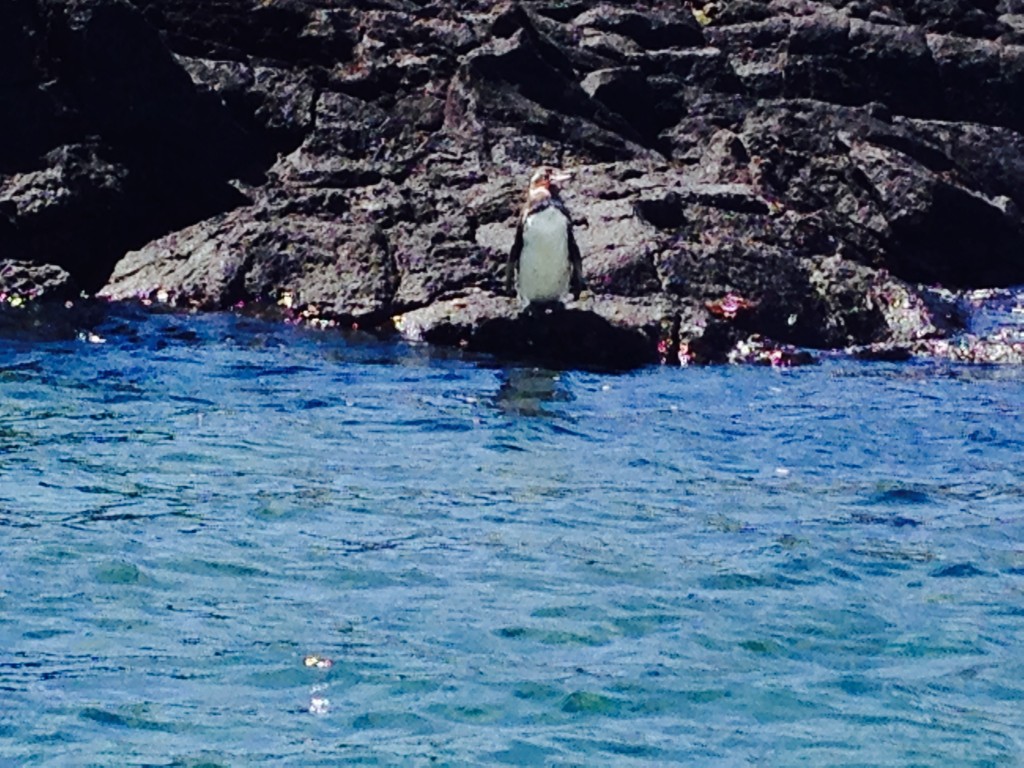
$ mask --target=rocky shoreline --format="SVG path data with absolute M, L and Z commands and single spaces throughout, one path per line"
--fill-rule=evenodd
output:
M 0 104 L 11 119 L 0 121 L 0 330 L 87 324 L 104 302 L 129 301 L 202 311 L 238 308 L 315 326 L 353 327 L 545 363 L 623 368 L 656 362 L 803 364 L 819 349 L 893 360 L 922 355 L 968 361 L 1024 363 L 1024 341 L 1011 334 L 971 335 L 964 325 L 964 291 L 1024 282 L 1024 0 L 829 0 L 611 3 L 555 2 L 425 4 L 392 0 L 339 4 L 325 0 L 7 0 L 0 13 Z M 532 168 L 544 162 L 575 171 L 564 196 L 574 215 L 589 290 L 559 313 L 528 318 L 502 290 L 502 274 L 522 188 Z

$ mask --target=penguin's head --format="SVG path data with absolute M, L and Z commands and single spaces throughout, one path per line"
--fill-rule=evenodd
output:
M 548 166 L 541 166 L 532 175 L 528 191 L 528 198 L 530 202 L 536 202 L 542 199 L 559 195 L 559 185 L 571 178 L 571 173 Z

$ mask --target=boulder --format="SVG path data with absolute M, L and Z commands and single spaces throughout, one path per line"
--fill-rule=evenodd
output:
M 104 318 L 103 307 L 83 295 L 71 275 L 58 267 L 8 259 L 0 259 L 0 335 L 37 340 L 56 340 L 80 337 L 90 338 L 88 331 Z
M 269 205 L 257 205 L 238 209 L 161 238 L 122 259 L 100 296 L 110 300 L 154 301 L 178 307 L 218 310 L 254 304 L 254 310 L 275 306 L 290 317 L 320 325 L 378 324 L 387 318 L 397 279 L 386 240 L 376 226 L 328 214 L 276 209 Z
M 670 359 L 678 350 L 678 320 L 671 303 L 595 297 L 564 307 L 539 311 L 525 310 L 512 298 L 478 291 L 433 303 L 429 306 L 397 316 L 394 320 L 397 330 L 410 339 L 445 345 L 553 367 L 581 367 L 603 369 L 626 369 Z

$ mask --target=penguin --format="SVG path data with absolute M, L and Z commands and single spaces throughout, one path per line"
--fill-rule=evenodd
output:
M 506 269 L 506 284 L 510 293 L 514 290 L 526 308 L 560 305 L 564 294 L 569 293 L 577 300 L 583 287 L 581 256 L 574 237 L 572 219 L 560 196 L 558 185 L 571 177 L 568 173 L 545 166 L 536 170 L 531 177 Z

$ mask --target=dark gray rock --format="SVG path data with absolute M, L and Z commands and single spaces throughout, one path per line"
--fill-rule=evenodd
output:
M 310 0 L 276 0 L 272 3 L 255 3 L 209 2 L 205 0 L 132 0 L 132 4 L 141 9 L 147 21 L 160 31 L 174 51 L 194 57 L 240 61 L 248 57 L 262 58 L 297 64 L 319 63 L 330 64 L 351 57 L 357 41 L 354 27 L 356 20 L 348 11 Z
M 97 221 L 123 216 L 130 218 L 134 211 L 129 199 L 132 186 L 131 171 L 125 165 L 105 159 L 103 147 L 88 144 L 64 146 L 54 149 L 42 158 L 43 167 L 39 170 L 10 175 L 0 185 L 0 210 L 8 216 L 8 227 L 0 219 L 0 253 L 22 261 L 51 262 L 76 273 L 85 286 L 94 288 L 105 280 L 113 264 L 113 254 L 121 254 L 127 236 L 143 239 L 144 235 L 134 227 L 97 227 Z
M 919 25 L 928 32 L 949 33 L 970 37 L 993 38 L 1001 34 L 1004 29 L 997 17 L 997 3 L 993 0 L 983 0 L 977 3 L 970 0 L 902 0 L 896 4 L 902 11 L 902 17 L 908 24 Z
M 681 4 L 670 4 L 654 8 L 625 8 L 609 3 L 600 3 L 574 18 L 573 25 L 579 28 L 590 28 L 615 34 L 633 41 L 642 49 L 654 51 L 704 45 L 704 39 L 701 27 L 686 7 Z
M 524 311 L 514 299 L 485 292 L 472 293 L 433 303 L 427 307 L 395 317 L 396 328 L 407 338 L 556 367 L 589 367 L 607 369 L 624 369 L 670 360 L 677 348 L 678 320 L 670 303 L 594 297 L 563 308 L 538 312 Z
M 354 324 L 377 325 L 387 318 L 396 284 L 396 275 L 387 242 L 377 226 L 327 215 L 276 210 L 272 206 L 258 205 L 234 210 L 155 241 L 123 258 L 100 296 L 112 300 L 154 301 L 179 307 L 216 310 L 252 304 L 255 311 L 275 306 L 288 316 L 319 325 Z
M 177 59 L 200 89 L 204 89 L 223 101 L 234 119 L 252 135 L 269 165 L 275 153 L 293 150 L 315 126 L 316 104 L 322 87 L 316 74 L 306 69 L 295 70 L 287 67 L 261 65 L 232 60 L 224 61 L 177 56 Z
M 81 335 L 88 338 L 88 331 L 104 318 L 104 306 L 83 296 L 71 275 L 58 267 L 0 258 L 0 335 L 41 340 L 71 339 Z
M 814 98 L 843 104 L 860 105 L 876 100 L 903 114 L 922 116 L 934 116 L 939 108 L 938 74 L 923 31 L 915 28 L 897 27 L 858 20 L 839 13 L 830 12 L 794 19 L 791 25 L 785 68 L 785 94 L 792 98 Z
M 1024 282 L 1024 48 L 1015 43 L 1018 0 L 791 0 L 638 4 L 525 2 L 429 4 L 400 0 L 283 0 L 254 4 L 237 0 L 9 0 L 0 7 L 0 108 L 20 118 L 0 124 L 0 258 L 62 266 L 87 291 L 98 287 L 123 255 L 103 295 L 207 308 L 243 306 L 314 324 L 353 324 L 386 331 L 393 316 L 407 333 L 440 343 L 554 363 L 619 367 L 655 361 L 808 363 L 803 348 L 859 348 L 863 354 L 958 354 L 945 342 L 963 333 L 956 302 L 930 283 L 956 288 Z M 583 254 L 587 291 L 562 313 L 525 318 L 503 292 L 504 267 L 526 178 L 542 162 L 575 171 L 564 192 Z
M 575 80 L 567 62 L 551 52 L 551 44 L 529 27 L 523 27 L 508 38 L 498 38 L 480 47 L 467 57 L 451 82 L 446 100 L 444 128 L 493 162 L 509 161 L 530 164 L 546 157 L 552 159 L 560 154 L 558 146 L 566 147 L 578 161 L 601 162 L 646 156 L 638 142 L 642 140 L 624 121 L 587 94 Z M 574 137 L 570 145 L 564 142 L 565 136 Z M 502 146 L 501 154 L 492 149 L 495 145 Z
M 1024 128 L 1024 104 L 1018 96 L 1024 88 L 1024 46 L 1006 45 L 985 40 L 977 40 L 951 35 L 929 35 L 928 44 L 937 68 L 942 96 L 942 110 L 937 114 L 923 114 L 918 116 L 1001 125 L 1020 131 Z
M 2 259 L 0 263 L 0 304 L 15 308 L 33 302 L 61 302 L 72 301 L 80 297 L 80 290 L 69 273 L 55 265 L 41 265 L 30 262 Z
M 581 86 L 586 93 L 612 112 L 619 116 L 636 131 L 638 136 L 648 143 L 655 139 L 661 126 L 655 121 L 656 107 L 653 89 L 640 69 L 635 67 L 613 67 L 590 72 L 581 82 Z
M 60 122 L 64 107 L 53 89 L 47 69 L 45 12 L 35 0 L 8 0 L 0 10 L 0 70 L 5 74 L 0 80 L 0 114 L 5 116 L 0 122 L 0 174 L 34 169 L 36 159 L 57 145 L 73 140 L 75 131 Z
M 1019 207 L 1006 197 L 990 198 L 951 179 L 941 171 L 935 171 L 898 150 L 865 142 L 854 142 L 848 151 L 852 166 L 880 206 L 887 224 L 882 234 L 892 255 L 889 264 L 894 271 L 912 281 L 941 283 L 952 286 L 1009 284 L 1017 280 L 1024 269 L 1024 225 Z M 964 254 L 972 254 L 970 265 L 964 262 Z
M 231 123 L 221 105 L 201 95 L 150 26 L 130 4 L 113 0 L 72 0 L 57 2 L 18 0 L 0 7 L 0 54 L 5 74 L 0 89 L 5 124 L 0 130 L 0 256 L 63 266 L 86 290 L 100 287 L 123 252 L 167 231 L 238 203 L 243 198 L 227 183 L 232 177 L 255 176 L 259 169 L 245 135 Z

